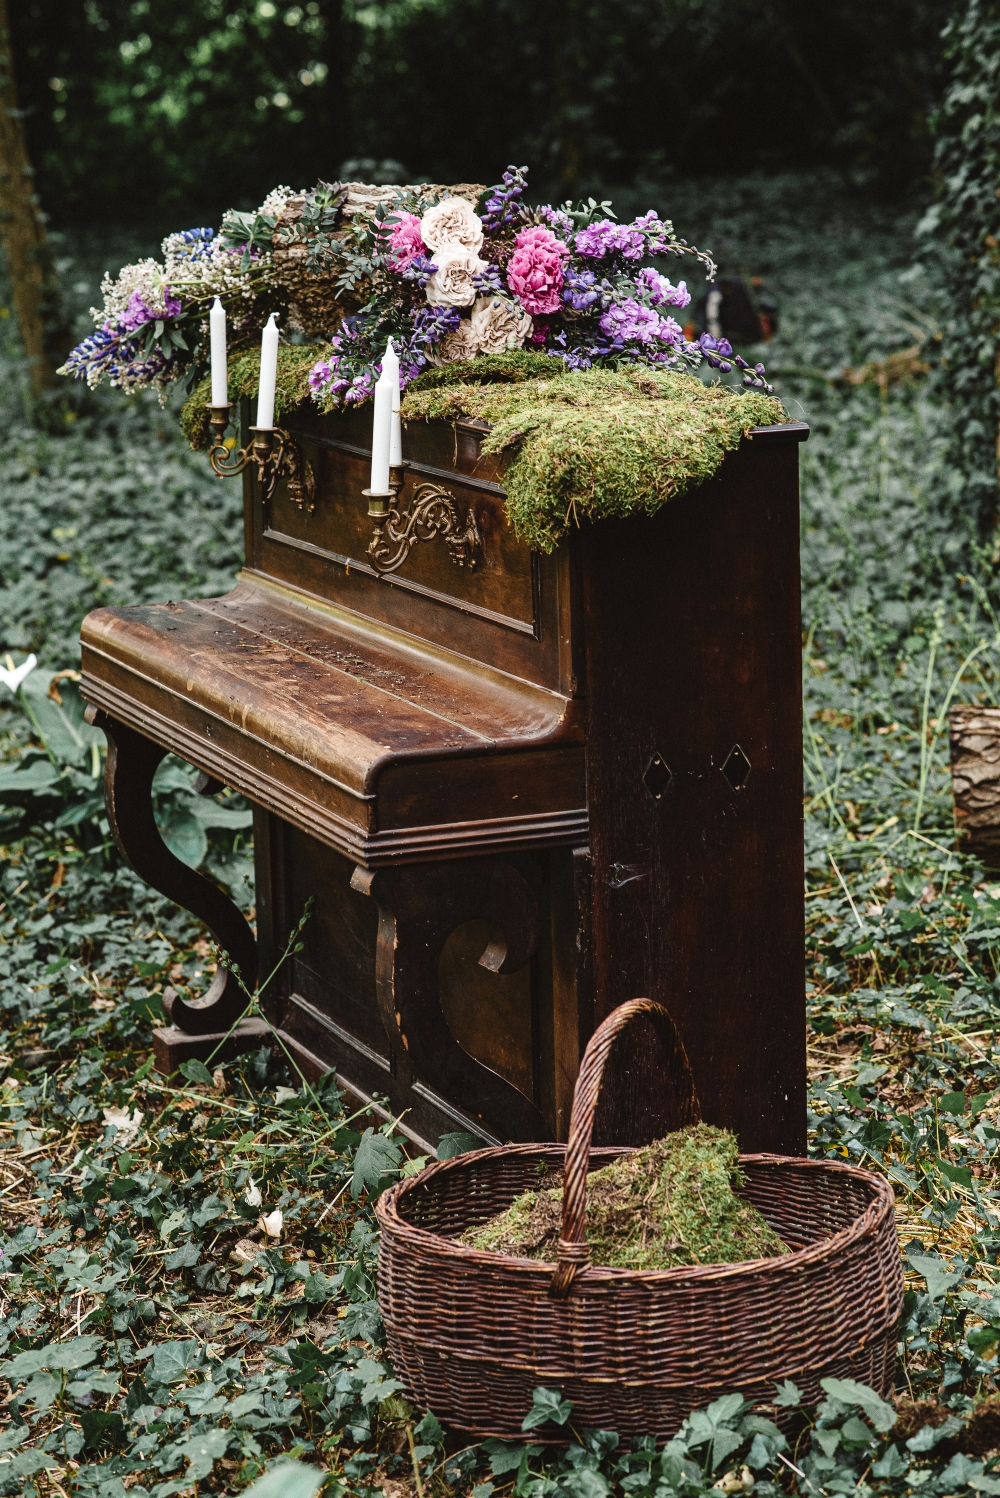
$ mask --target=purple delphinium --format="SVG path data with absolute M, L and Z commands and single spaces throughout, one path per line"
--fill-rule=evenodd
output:
M 575 311 L 583 311 L 593 307 L 597 303 L 602 302 L 602 285 L 593 271 L 579 271 L 566 273 L 563 290 L 563 301 Z
M 487 263 L 486 269 L 481 272 L 475 272 L 472 277 L 472 283 L 478 295 L 503 294 L 506 290 L 499 267 L 491 263 Z
M 636 282 L 640 289 L 648 294 L 650 305 L 655 306 L 667 305 L 679 308 L 685 308 L 691 301 L 691 296 L 684 282 L 674 285 L 652 267 L 647 267 L 640 270 L 636 277 Z
M 508 225 L 522 218 L 521 199 L 526 188 L 528 168 L 510 166 L 503 174 L 502 183 L 493 188 L 480 214 L 484 232 L 487 236 L 494 235 Z
M 421 288 L 425 288 L 430 277 L 436 273 L 437 269 L 429 256 L 416 254 L 400 272 L 403 279 L 416 282 Z

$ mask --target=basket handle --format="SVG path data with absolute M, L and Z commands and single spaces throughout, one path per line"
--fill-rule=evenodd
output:
M 635 1019 L 645 1015 L 654 1022 L 669 1057 L 664 1082 L 676 1101 L 676 1129 L 700 1121 L 700 1107 L 686 1051 L 669 1010 L 652 1000 L 642 997 L 622 1004 L 605 1019 L 592 1036 L 586 1048 L 575 1085 L 568 1146 L 565 1154 L 561 1237 L 557 1249 L 557 1262 L 548 1293 L 555 1298 L 567 1297 L 580 1270 L 590 1263 L 585 1231 L 588 1167 L 595 1115 L 607 1058 L 618 1035 Z

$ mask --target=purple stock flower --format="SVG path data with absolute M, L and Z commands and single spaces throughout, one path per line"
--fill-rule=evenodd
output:
M 593 224 L 577 233 L 575 240 L 576 251 L 587 258 L 602 259 L 614 254 L 619 254 L 627 260 L 642 259 L 646 249 L 644 236 L 641 232 L 606 219 Z
M 545 224 L 558 236 L 567 240 L 573 231 L 573 220 L 570 214 L 562 209 L 548 205 L 543 205 L 535 210 L 535 218 Z
M 601 318 L 599 325 L 602 332 L 618 346 L 630 342 L 637 342 L 643 345 L 659 342 L 673 345 L 680 341 L 682 331 L 673 319 L 664 319 L 655 311 L 642 305 L 633 298 L 626 298 L 622 302 L 613 304 Z
M 650 302 L 654 306 L 667 305 L 683 309 L 691 302 L 691 296 L 684 281 L 675 286 L 652 267 L 646 267 L 639 271 L 636 277 L 637 285 L 648 293 Z

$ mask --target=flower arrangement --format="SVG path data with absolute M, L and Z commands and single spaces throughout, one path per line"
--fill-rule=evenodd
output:
M 216 296 L 225 307 L 232 349 L 252 345 L 272 311 L 283 319 L 283 336 L 324 342 L 308 379 L 313 400 L 324 410 L 371 400 L 388 337 L 399 355 L 402 388 L 428 368 L 520 348 L 549 356 L 571 370 L 642 365 L 664 370 L 692 370 L 704 361 L 723 372 L 740 369 L 745 384 L 769 392 L 763 365 L 749 366 L 723 338 L 688 339 L 675 315 L 691 301 L 685 281 L 673 281 L 652 262 L 690 257 L 713 277 L 712 258 L 678 238 L 671 224 L 650 211 L 627 225 L 616 221 L 609 202 L 528 206 L 526 169 L 511 167 L 497 186 L 480 191 L 416 188 L 372 189 L 322 183 L 309 193 L 276 188 L 254 214 L 228 213 L 218 234 L 205 227 L 170 235 L 163 243 L 163 261 L 144 260 L 103 281 L 104 307 L 92 310 L 98 329 L 70 353 L 61 373 L 133 391 L 148 385 L 163 391 L 180 379 L 189 390 L 204 375 L 208 361 L 208 312 Z

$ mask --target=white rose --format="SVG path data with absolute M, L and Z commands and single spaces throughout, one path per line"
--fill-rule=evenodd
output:
M 426 290 L 427 301 L 432 305 L 462 307 L 471 305 L 476 299 L 476 289 L 473 283 L 473 275 L 486 269 L 485 263 L 473 252 L 458 244 L 449 244 L 430 257 L 437 270 L 427 281 Z
M 534 328 L 532 318 L 519 306 L 512 301 L 496 297 L 479 299 L 475 304 L 470 322 L 480 352 L 490 354 L 499 353 L 510 348 L 521 347 Z
M 478 252 L 483 242 L 482 221 L 465 198 L 452 197 L 443 200 L 426 211 L 421 220 L 421 235 L 424 242 L 432 251 L 439 251 L 448 246 L 457 244 L 472 252 Z
M 475 358 L 481 350 L 470 320 L 463 318 L 457 327 L 446 334 L 437 347 L 434 353 L 429 356 L 429 362 L 438 366 L 457 361 Z

